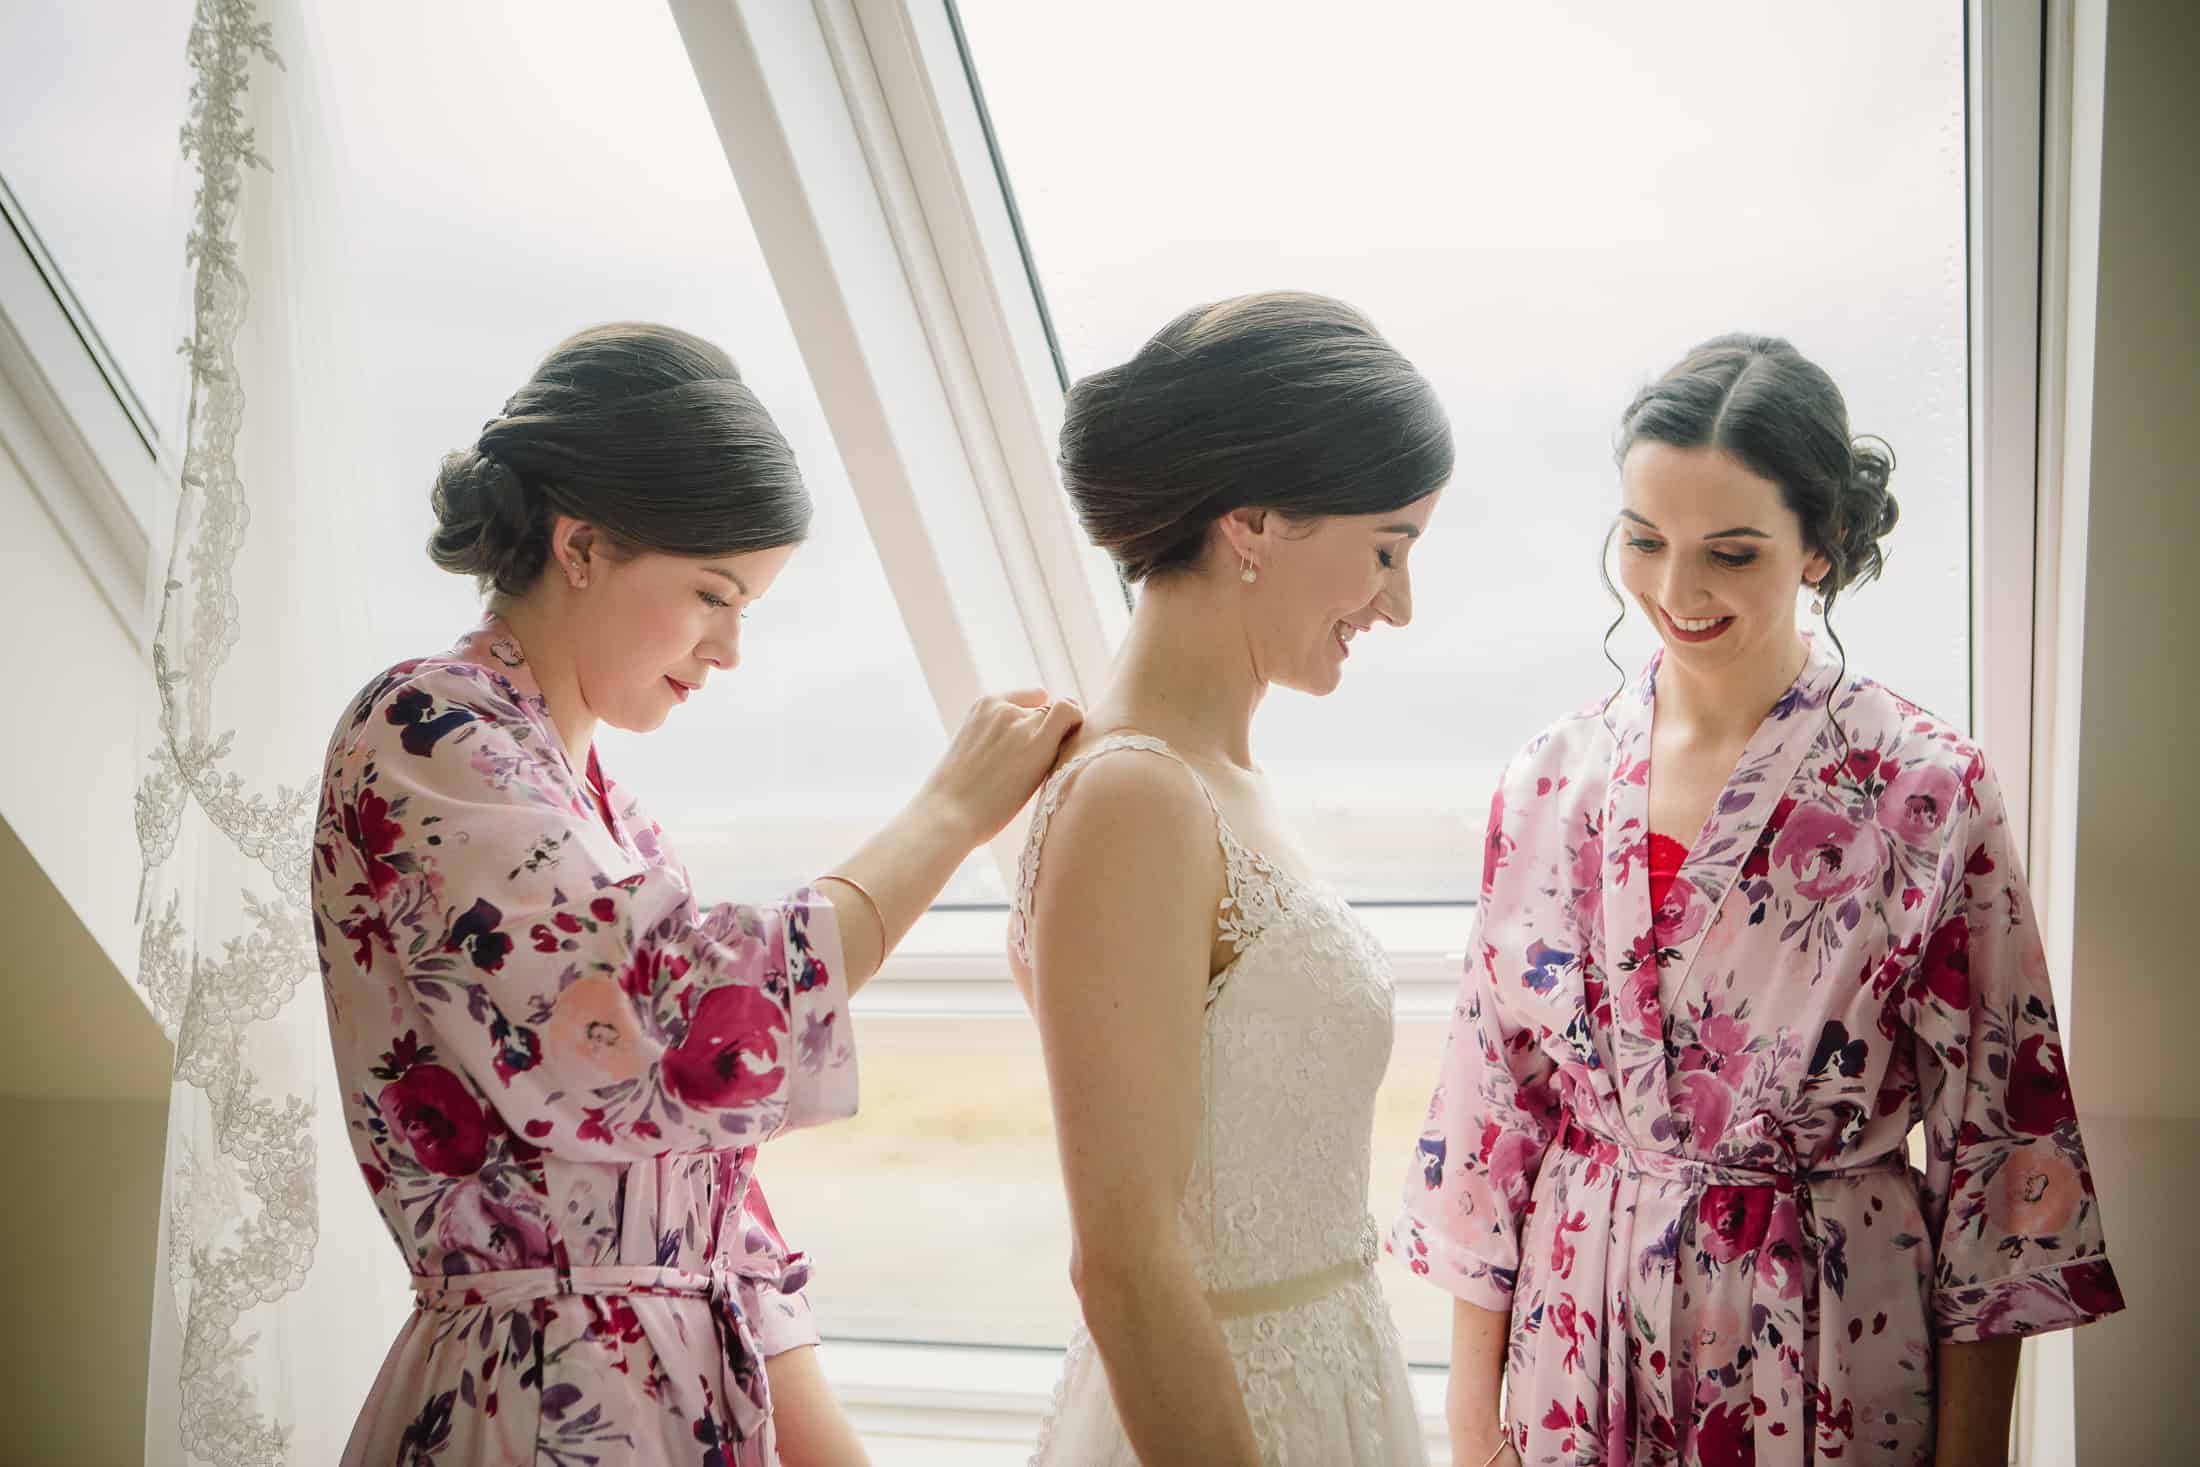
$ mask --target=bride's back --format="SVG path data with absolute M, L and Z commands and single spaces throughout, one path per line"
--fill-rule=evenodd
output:
M 1092 741 L 1063 764 L 1040 792 L 1019 876 L 1011 941 L 1019 962 L 1031 963 L 1033 899 L 1053 818 L 1090 762 L 1105 757 L 1162 757 L 1182 766 L 1187 786 L 1213 815 L 1224 890 L 1216 906 L 1215 947 L 1221 957 L 1209 982 L 1202 1047 L 1203 1126 L 1182 1205 L 1185 1234 L 1205 1289 L 1226 1292 L 1269 1284 L 1370 1255 L 1374 1234 L 1365 1210 L 1374 1094 L 1388 1065 L 1392 1039 L 1391 980 L 1386 956 L 1358 918 L 1334 895 L 1240 840 L 1202 775 L 1162 740 L 1122 731 Z

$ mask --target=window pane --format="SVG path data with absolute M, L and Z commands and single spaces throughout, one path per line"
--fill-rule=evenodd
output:
M 174 436 L 186 377 L 177 351 L 188 323 L 188 288 L 184 252 L 194 178 L 179 149 L 191 77 L 185 53 L 193 6 L 180 0 L 73 0 L 0 6 L 0 172 L 127 382 L 126 388 L 162 436 Z
M 1061 1347 L 1078 1317 L 1068 1277 L 1069 1229 L 1042 1060 L 1030 1022 L 1022 1015 L 954 1020 L 866 1014 L 858 1003 L 863 1111 L 848 1122 L 782 1137 L 769 1146 L 759 1171 L 780 1223 L 816 1261 L 809 1293 L 826 1334 L 846 1338 Z M 1368 1206 L 1385 1223 L 1397 1207 L 1448 1032 L 1448 1002 L 1400 1023 L 1392 1062 L 1377 1097 Z M 1398 1268 L 1384 1267 L 1381 1276 L 1411 1359 L 1438 1364 L 1448 1357 L 1449 1298 Z
M 1033 1025 L 1021 1012 L 990 1018 L 881 1017 L 858 1000 L 856 1019 L 863 1111 L 851 1121 L 781 1137 L 766 1147 L 758 1173 L 787 1236 L 816 1259 L 809 1291 L 820 1327 L 829 1337 L 1062 1347 L 1078 1316 L 1069 1280 L 1068 1214 L 1056 1156 L 1044 1067 Z
M 1829 7 L 1698 4 L 1682 26 L 1664 9 L 1602 5 L 1338 7 L 1312 0 L 1266 5 L 1253 25 L 1240 9 L 1145 0 L 1082 9 L 959 0 L 959 9 L 1072 375 L 1119 362 L 1183 307 L 1252 290 L 1293 287 L 1337 295 L 1364 309 L 1435 382 L 1454 419 L 1460 466 L 1427 540 L 1414 551 L 1415 626 L 1357 640 L 1341 693 L 1319 701 L 1280 691 L 1264 705 L 1254 746 L 1329 874 L 1354 900 L 1466 900 L 1477 880 L 1480 823 L 1503 762 L 1542 726 L 1615 686 L 1598 646 L 1614 610 L 1596 579 L 1597 550 L 1617 500 L 1612 431 L 1631 392 L 1700 339 L 1736 328 L 1788 336 L 1845 387 L 1855 428 L 1893 442 L 1902 510 L 1888 577 L 1837 609 L 1852 662 L 1960 724 L 1968 720 L 1967 417 L 1962 6 L 1893 0 Z M 1631 671 L 1652 645 L 1637 612 L 1614 649 Z
M 664 321 L 727 348 L 793 444 L 817 506 L 813 537 L 743 626 L 741 667 L 645 740 L 606 729 L 600 743 L 610 773 L 643 795 L 676 844 L 704 900 L 775 895 L 828 868 L 913 793 L 946 741 L 673 23 L 663 8 L 604 7 L 579 1 L 450 6 L 408 1 L 315 8 L 316 53 L 325 60 L 342 227 L 350 245 L 360 361 L 373 427 L 365 553 L 375 568 L 374 638 L 391 660 L 450 644 L 478 613 L 471 585 L 432 569 L 422 549 L 432 524 L 427 491 L 443 453 L 467 445 L 556 340 L 583 326 L 620 319 Z M 948 897 L 1001 901 L 998 871 L 981 854 Z

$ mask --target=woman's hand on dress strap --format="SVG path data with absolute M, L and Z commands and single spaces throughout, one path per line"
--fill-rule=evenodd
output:
M 1026 689 L 999 696 L 983 696 L 975 702 L 928 781 L 925 792 L 960 833 L 966 851 L 991 840 L 1007 826 L 1055 766 L 1063 743 L 1082 723 L 1083 711 L 1073 698 L 1052 699 L 1043 689 Z
M 836 913 L 849 991 L 859 989 L 876 971 L 976 847 L 1000 833 L 1055 764 L 1062 742 L 1082 723 L 1083 713 L 1073 699 L 1050 701 L 1042 690 L 978 699 L 918 797 L 849 858 L 818 878 Z

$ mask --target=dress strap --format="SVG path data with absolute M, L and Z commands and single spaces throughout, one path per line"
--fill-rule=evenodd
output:
M 1160 755 L 1179 764 L 1190 775 L 1214 815 L 1223 852 L 1229 893 L 1223 904 L 1226 909 L 1234 905 L 1237 878 L 1231 856 L 1235 844 L 1210 787 L 1194 768 L 1161 739 L 1133 732 L 1118 732 L 1107 736 L 1061 765 L 1042 786 L 1030 823 L 1027 839 L 1019 864 L 1017 885 L 1009 926 L 1010 949 L 1028 969 L 1032 960 L 1033 898 L 1042 850 L 1051 819 L 1066 794 L 1069 781 L 1086 765 L 1109 754 L 1128 749 Z

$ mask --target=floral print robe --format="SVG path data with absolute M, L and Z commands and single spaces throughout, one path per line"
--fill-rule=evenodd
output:
M 1447 1053 L 1389 1246 L 1416 1271 L 1469 1303 L 1511 1314 L 1506 1414 L 1525 1463 L 1928 1463 L 1933 1452 L 1935 1343 L 2020 1336 L 2079 1324 L 2121 1307 L 2076 1120 L 2017 841 L 1987 763 L 1963 736 L 1867 679 L 1838 679 L 1834 658 L 1814 642 L 1802 675 L 1759 727 L 1654 915 L 1647 810 L 1657 661 L 1612 705 L 1559 722 L 1513 760 L 1491 809 L 1479 911 Z M 1906 1162 L 1907 1133 L 1924 1126 L 1925 1171 Z
M 763 1358 L 817 1339 L 802 1290 L 808 1264 L 782 1243 L 752 1172 L 757 1144 L 780 1130 L 851 1115 L 857 1096 L 838 936 L 829 902 L 804 890 L 777 907 L 697 906 L 659 828 L 589 767 L 572 767 L 516 640 L 494 617 L 447 655 L 400 664 L 372 682 L 337 728 L 326 765 L 311 874 L 315 931 L 346 1115 L 363 1179 L 413 1277 L 417 1307 L 392 1347 L 351 1439 L 345 1463 L 761 1466 L 775 1461 Z

